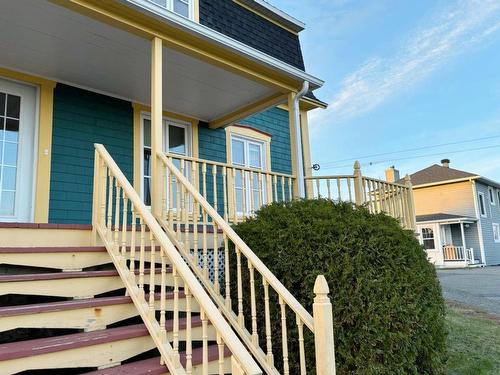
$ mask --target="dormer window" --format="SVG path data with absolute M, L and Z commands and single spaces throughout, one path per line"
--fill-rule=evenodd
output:
M 178 14 L 187 18 L 193 19 L 194 17 L 193 4 L 193 0 L 146 0 L 157 5 L 163 8 L 174 12 L 174 13 Z

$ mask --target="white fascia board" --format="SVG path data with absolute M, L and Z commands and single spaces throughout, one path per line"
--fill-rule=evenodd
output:
M 265 10 L 265 14 L 276 21 L 284 23 L 288 27 L 294 31 L 299 32 L 304 30 L 306 26 L 304 22 L 298 20 L 285 12 L 263 0 L 238 0 L 247 6 L 258 11 L 262 11 Z
M 178 28 L 195 36 L 200 37 L 214 44 L 225 48 L 240 55 L 267 66 L 275 70 L 301 81 L 308 81 L 313 91 L 314 90 L 323 86 L 324 81 L 269 55 L 214 30 L 208 27 L 195 22 L 146 0 L 120 0 L 118 1 L 143 13 L 154 17 L 174 27 Z M 297 86 L 297 90 L 301 89 Z

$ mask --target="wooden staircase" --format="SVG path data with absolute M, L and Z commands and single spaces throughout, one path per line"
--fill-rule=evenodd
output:
M 158 351 L 131 298 L 125 295 L 124 285 L 105 248 L 101 246 L 35 247 L 0 247 L 1 276 L 0 282 L 0 373 L 8 375 L 31 370 L 46 370 L 48 374 L 63 368 L 69 374 L 89 373 L 96 374 L 168 374 L 167 366 L 161 365 Z M 190 334 L 195 345 L 201 343 L 204 335 L 210 343 L 208 350 L 208 373 L 218 373 L 220 366 L 230 373 L 230 353 L 227 348 L 223 349 L 223 364 L 219 355 L 216 332 L 209 323 L 204 331 L 198 304 L 193 301 L 191 305 Z M 200 346 L 192 351 L 193 373 L 202 373 L 203 351 Z M 187 320 L 184 316 L 178 320 L 180 342 L 185 339 Z M 168 340 L 172 340 L 174 321 L 171 317 L 164 322 Z M 186 312 L 186 297 L 181 288 L 178 297 L 178 307 L 181 312 Z M 170 290 L 166 295 L 166 310 L 173 311 L 174 293 Z M 144 269 L 147 296 L 149 292 L 149 269 Z M 37 235 L 37 229 L 26 229 L 26 236 L 32 237 Z M 160 293 L 155 293 L 156 310 L 160 308 Z M 180 363 L 186 363 L 186 352 L 180 352 Z M 167 285 L 171 289 L 174 283 L 173 278 L 168 276 Z M 65 236 L 62 231 L 55 229 L 54 235 Z M 156 285 L 161 283 L 156 276 Z

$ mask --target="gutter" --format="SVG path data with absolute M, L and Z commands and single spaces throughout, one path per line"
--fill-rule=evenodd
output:
M 294 111 L 295 136 L 296 140 L 296 145 L 297 167 L 298 191 L 300 198 L 305 198 L 305 189 L 304 166 L 303 156 L 302 139 L 301 125 L 300 118 L 300 102 L 301 98 L 309 92 L 309 81 L 304 81 L 301 91 L 298 92 L 293 101 Z

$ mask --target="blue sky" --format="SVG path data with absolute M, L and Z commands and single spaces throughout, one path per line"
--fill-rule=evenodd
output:
M 321 0 L 313 1 L 269 0 L 276 6 L 306 23 L 308 28 L 300 34 L 307 71 L 327 81 L 325 86 L 316 92 L 319 97 L 330 104 L 329 109 L 310 113 L 311 142 L 313 162 L 322 165 L 321 174 L 338 174 L 350 172 L 355 158 L 360 158 L 365 175 L 383 178 L 385 168 L 394 165 L 405 175 L 435 163 L 446 157 L 451 159 L 451 167 L 476 173 L 500 181 L 500 0 Z

